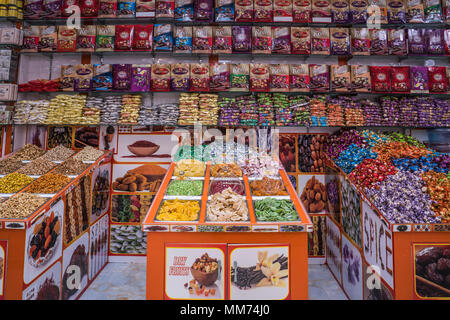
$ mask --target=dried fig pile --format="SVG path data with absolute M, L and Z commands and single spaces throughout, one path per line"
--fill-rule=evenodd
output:
M 326 194 L 326 190 L 324 184 L 319 181 L 313 176 L 306 184 L 304 188 L 300 198 L 308 213 L 316 213 L 320 212 L 325 209 Z

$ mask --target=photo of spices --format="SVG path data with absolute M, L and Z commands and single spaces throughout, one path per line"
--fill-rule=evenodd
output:
M 75 129 L 75 134 L 74 147 L 78 149 L 81 148 L 85 147 L 87 145 L 96 148 L 100 147 L 99 146 L 99 142 L 100 128 L 98 127 L 81 127 Z
M 75 298 L 74 295 L 79 292 L 87 283 L 88 261 L 88 248 L 86 247 L 88 236 L 84 237 L 86 241 L 79 241 L 82 243 L 76 244 L 75 251 L 73 251 L 68 264 L 64 272 L 62 282 L 62 300 L 67 300 Z M 68 284 L 71 284 L 70 279 L 69 279 L 72 274 L 72 270 L 73 266 L 77 266 L 80 271 L 79 277 L 80 285 L 79 287 L 73 286 L 69 288 Z M 80 284 L 83 283 L 83 285 Z

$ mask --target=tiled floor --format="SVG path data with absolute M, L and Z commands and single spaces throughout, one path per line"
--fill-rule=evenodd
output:
M 145 295 L 146 265 L 142 263 L 109 263 L 80 298 L 82 300 L 141 300 L 145 299 Z M 309 300 L 348 300 L 326 266 L 324 265 L 309 265 Z

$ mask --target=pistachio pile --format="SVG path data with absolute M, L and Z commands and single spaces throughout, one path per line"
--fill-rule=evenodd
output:
M 48 199 L 32 194 L 20 193 L 10 198 L 6 201 L 0 204 L 0 218 L 19 219 L 27 217 L 34 213 L 37 209 L 43 205 Z

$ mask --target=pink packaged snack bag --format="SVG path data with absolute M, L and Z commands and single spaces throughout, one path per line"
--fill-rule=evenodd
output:
M 270 67 L 270 91 L 273 92 L 288 92 L 290 88 L 289 65 L 287 64 L 271 64 Z
M 351 53 L 354 55 L 370 55 L 370 42 L 369 29 L 365 28 L 351 28 Z
M 373 92 L 390 92 L 391 90 L 391 67 L 385 66 L 370 66 L 372 89 Z
M 265 92 L 269 91 L 270 87 L 270 74 L 269 65 L 267 64 L 250 64 L 250 91 L 255 92 Z
M 311 0 L 293 0 L 293 21 L 297 23 L 311 23 L 312 21 L 312 11 Z
M 272 22 L 273 20 L 273 0 L 254 0 L 254 21 L 257 22 Z
M 444 53 L 444 30 L 442 29 L 426 29 L 425 32 L 425 36 L 426 50 L 428 54 L 435 55 L 443 55 Z
M 312 0 L 312 22 L 315 23 L 331 23 L 332 18 L 331 9 L 331 0 Z
M 433 93 L 443 93 L 447 92 L 447 88 L 448 82 L 446 74 L 446 67 L 428 67 L 428 69 L 429 91 Z
M 261 54 L 261 53 L 265 54 L 269 54 L 271 53 L 272 45 L 272 31 L 270 26 L 253 26 L 252 29 L 252 53 Z
M 318 64 L 313 64 L 311 65 L 310 66 L 310 87 L 311 91 L 322 92 L 326 92 L 330 91 L 330 78 L 329 67 L 328 65 Z
M 388 37 L 387 30 L 385 29 L 369 29 L 370 39 L 370 54 L 373 55 L 387 55 L 389 51 L 388 48 Z
M 116 17 L 117 9 L 117 0 L 99 0 L 99 6 L 98 17 L 103 18 L 114 18 Z
M 136 0 L 136 17 L 155 17 L 156 5 L 156 1 L 154 0 Z
M 311 28 L 311 53 L 314 54 L 325 55 L 329 55 L 330 53 L 330 33 L 328 28 Z
M 221 53 L 232 53 L 232 27 L 230 26 L 216 26 L 218 27 L 213 27 L 213 52 L 214 54 Z
M 254 17 L 253 6 L 253 1 L 251 0 L 236 0 L 235 3 L 235 21 L 238 22 L 252 22 Z
M 211 26 L 194 26 L 193 29 L 193 43 L 192 52 L 195 53 L 210 53 L 212 52 L 212 48 L 213 40 L 212 35 L 213 31 Z
M 232 43 L 233 53 L 250 53 L 251 51 L 251 26 L 232 26 Z
M 392 55 L 398 55 L 403 56 L 407 55 L 407 48 L 406 31 L 403 29 L 389 29 L 388 32 L 388 42 L 389 54 Z
M 409 54 L 425 54 L 426 52 L 425 39 L 425 30 L 421 28 L 417 28 L 419 29 L 408 29 L 408 48 Z
M 298 65 L 290 64 L 290 91 L 293 92 L 309 92 L 310 90 L 309 64 L 300 64 Z
M 96 40 L 96 26 L 94 25 L 84 25 L 77 31 L 76 46 L 76 51 L 79 52 L 94 52 Z
M 230 76 L 229 65 L 226 63 L 215 63 L 210 66 L 210 87 L 211 91 L 228 91 L 228 90 L 230 86 L 229 80 Z

